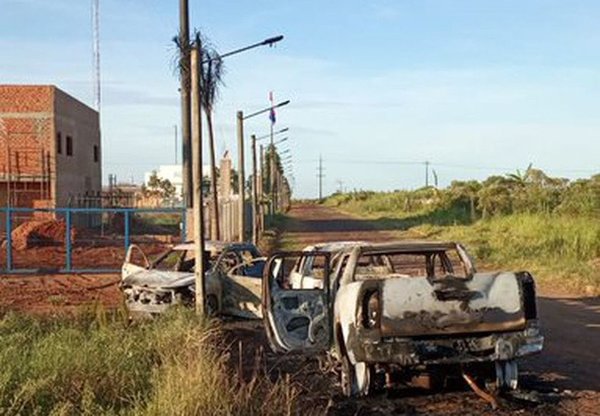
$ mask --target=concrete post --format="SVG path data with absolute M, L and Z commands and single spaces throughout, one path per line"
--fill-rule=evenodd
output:
M 261 200 L 259 204 L 260 219 L 259 226 L 260 233 L 264 232 L 264 206 L 263 202 L 264 198 L 264 180 L 265 176 L 264 157 L 264 148 L 261 144 L 259 149 L 260 153 L 259 155 L 260 159 L 260 176 L 259 191 L 259 195 Z
M 252 134 L 252 158 L 253 170 L 252 177 L 253 175 L 252 186 L 252 242 L 256 245 L 258 242 L 258 223 L 259 219 L 258 204 L 258 187 L 257 168 L 256 145 L 256 136 Z
M 238 147 L 238 176 L 239 198 L 239 219 L 238 223 L 239 229 L 239 241 L 241 242 L 245 241 L 245 184 L 244 161 L 244 151 L 243 112 L 238 110 L 237 115 L 237 125 Z
M 202 187 L 202 123 L 201 100 L 201 66 L 200 55 L 201 45 L 195 45 L 191 53 L 191 87 L 192 93 L 191 106 L 192 144 L 193 188 L 193 214 L 195 265 L 195 279 L 196 311 L 201 314 L 205 314 L 204 303 L 204 250 L 205 252 L 204 235 L 203 202 Z
M 192 170 L 191 129 L 190 88 L 190 75 L 185 65 L 181 65 L 180 72 L 181 127 L 182 133 L 182 191 L 185 207 L 192 208 L 192 194 L 193 190 L 192 179 Z M 189 13 L 188 0 L 180 0 L 179 4 L 180 22 L 180 26 L 179 41 L 182 48 L 180 52 L 180 59 L 185 62 L 190 59 L 189 51 L 187 48 L 189 44 Z
M 270 132 L 270 155 L 269 159 L 270 165 L 270 216 L 274 215 L 275 211 L 275 162 L 274 158 L 275 154 L 274 138 L 273 127 L 273 123 L 271 123 Z

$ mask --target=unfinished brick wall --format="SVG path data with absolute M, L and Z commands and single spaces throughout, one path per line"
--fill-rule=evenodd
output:
M 53 169 L 52 163 L 53 137 L 53 88 L 48 86 L 0 86 L 0 175 L 6 176 L 10 170 L 15 180 L 24 180 L 33 176 L 47 176 Z
M 0 85 L 0 186 L 4 191 L 5 198 L 0 198 L 0 205 L 6 205 L 6 195 L 10 195 L 14 206 L 22 202 L 31 207 L 35 200 L 50 201 L 50 205 L 63 207 L 68 205 L 73 196 L 101 190 L 101 149 L 98 113 L 86 105 L 53 86 Z M 18 189 L 32 189 L 31 195 L 21 194 L 19 203 L 14 192 Z M 70 143 L 67 147 L 67 136 Z

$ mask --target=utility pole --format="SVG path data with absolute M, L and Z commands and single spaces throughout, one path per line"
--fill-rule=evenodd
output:
M 273 216 L 275 212 L 275 205 L 274 207 L 275 199 L 275 159 L 274 161 L 275 153 L 274 138 L 273 127 L 273 123 L 270 123 L 270 150 L 269 163 L 270 173 L 269 177 L 270 181 L 270 215 Z
M 191 87 L 192 91 L 191 110 L 192 119 L 191 122 L 192 131 L 193 181 L 193 224 L 194 232 L 195 274 L 195 293 L 196 297 L 195 301 L 196 311 L 201 314 L 205 314 L 204 293 L 204 251 L 205 253 L 203 206 L 202 183 L 202 133 L 201 66 L 200 55 L 201 57 L 201 45 L 196 43 L 191 51 L 191 61 L 190 65 L 191 75 Z
M 239 210 L 238 224 L 239 226 L 239 236 L 238 240 L 242 243 L 245 239 L 245 183 L 244 160 L 244 143 L 243 120 L 244 118 L 243 111 L 237 111 L 237 127 L 238 149 L 238 176 Z
M 259 220 L 258 199 L 258 186 L 257 167 L 256 144 L 256 137 L 254 134 L 251 136 L 252 146 L 252 163 L 253 169 L 252 178 L 252 242 L 256 245 L 258 242 L 258 224 Z
M 264 179 L 265 175 L 264 158 L 264 149 L 262 144 L 259 149 L 260 153 L 259 158 L 260 156 L 260 176 L 259 193 L 261 201 L 259 203 L 259 207 L 260 219 L 259 228 L 260 232 L 264 232 L 264 207 L 263 203 L 264 193 Z
M 429 167 L 430 163 L 429 161 L 425 161 L 425 187 L 428 187 L 429 185 Z
M 189 65 L 180 65 L 180 88 L 181 110 L 182 150 L 182 178 L 184 206 L 187 208 L 192 208 L 193 194 L 192 172 L 191 127 L 190 81 L 189 67 Z M 180 56 L 180 62 L 185 63 L 190 62 L 189 43 L 189 13 L 188 0 L 180 0 L 179 4 L 180 20 L 179 42 L 181 47 Z
M 321 154 L 319 157 L 319 162 L 317 178 L 318 178 L 318 183 L 319 201 L 322 201 L 323 197 L 322 192 L 322 182 L 324 177 L 323 170 L 323 162 Z

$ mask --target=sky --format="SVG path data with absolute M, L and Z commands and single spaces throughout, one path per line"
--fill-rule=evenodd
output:
M 268 106 L 268 93 L 273 90 L 276 101 L 291 99 L 291 104 L 278 110 L 276 129 L 289 127 L 289 140 L 280 146 L 291 149 L 295 196 L 316 197 L 318 158 L 323 157 L 325 194 L 341 189 L 413 189 L 424 185 L 426 160 L 443 187 L 456 179 L 476 179 L 525 169 L 530 163 L 552 175 L 571 178 L 587 177 L 600 171 L 600 2 L 593 0 L 343 0 L 252 0 L 190 0 L 191 27 L 202 30 L 221 54 L 281 33 L 286 38 L 274 48 L 265 47 L 227 58 L 225 80 L 215 112 L 218 154 L 230 150 L 236 162 L 235 111 L 250 113 Z M 175 47 L 171 40 L 178 30 L 178 2 L 174 0 L 100 0 L 103 162 L 104 182 L 111 173 L 123 181 L 142 181 L 145 172 L 176 161 L 175 128 L 180 122 L 178 80 L 174 70 Z M 88 104 L 93 106 L 91 0 L 0 0 L 0 83 L 54 84 Z M 244 130 L 248 136 L 246 154 L 250 153 L 249 136 L 269 133 L 268 115 L 247 120 Z

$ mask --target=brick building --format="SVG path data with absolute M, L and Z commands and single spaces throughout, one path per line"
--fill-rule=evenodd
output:
M 72 201 L 81 195 L 101 192 L 101 144 L 98 112 L 62 91 L 55 86 L 43 85 L 0 85 L 0 206 L 35 207 L 65 207 L 72 205 Z

